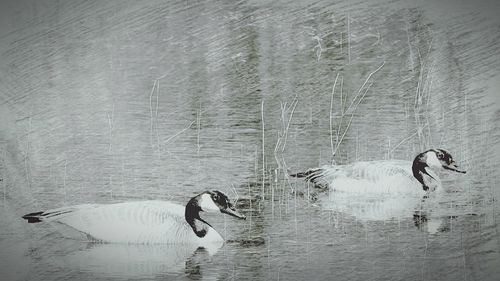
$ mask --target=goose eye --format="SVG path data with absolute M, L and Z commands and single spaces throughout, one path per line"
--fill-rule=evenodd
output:
M 441 153 L 439 153 L 437 154 L 438 158 L 438 159 L 442 160 L 444 157 L 445 156 Z

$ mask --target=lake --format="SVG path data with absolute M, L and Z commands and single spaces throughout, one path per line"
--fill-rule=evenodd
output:
M 262 1 L 29 1 L 2 3 L 0 31 L 0 117 L 0 209 L 0 272 L 3 280 L 441 280 L 497 280 L 500 276 L 500 187 L 500 37 L 497 2 L 428 1 Z M 84 203 L 107 203 L 153 199 L 166 200 L 184 204 L 195 195 L 216 188 L 236 201 L 236 206 L 248 219 L 244 221 L 209 213 L 205 217 L 227 241 L 222 248 L 193 250 L 177 245 L 150 246 L 94 243 L 72 230 L 56 224 L 28 224 L 20 218 L 26 213 Z M 443 191 L 426 197 L 407 194 L 337 193 L 322 190 L 287 175 L 327 164 L 344 164 L 358 161 L 388 159 L 412 160 L 417 154 L 431 148 L 447 148 L 467 174 L 442 172 Z

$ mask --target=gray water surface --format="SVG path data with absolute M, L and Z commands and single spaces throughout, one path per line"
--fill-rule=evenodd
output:
M 500 149 L 500 36 L 499 5 L 494 2 L 426 1 L 305 1 L 9 1 L 2 3 L 0 30 L 0 197 L 0 273 L 2 280 L 491 280 L 500 279 L 500 203 Z M 162 199 L 185 204 L 189 198 L 207 189 L 219 189 L 237 201 L 236 206 L 249 218 L 245 221 L 208 213 L 206 218 L 228 242 L 220 249 L 190 249 L 175 245 L 149 246 L 92 243 L 75 231 L 51 224 L 28 224 L 20 217 L 29 212 L 83 203 L 106 203 L 151 199 Z M 446 148 L 468 174 L 442 173 L 444 191 L 425 198 L 410 195 L 327 193 L 286 175 L 320 165 L 382 159 L 411 159 L 428 148 Z

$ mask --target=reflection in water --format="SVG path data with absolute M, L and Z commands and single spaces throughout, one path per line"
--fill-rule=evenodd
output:
M 382 221 L 386 220 L 411 218 L 415 210 L 419 210 L 422 205 L 422 196 L 403 195 L 399 194 L 395 195 L 387 194 L 366 194 L 342 192 L 329 192 L 328 195 L 319 199 L 321 206 L 325 209 L 345 213 L 354 216 L 358 219 L 364 221 Z
M 207 252 L 205 248 L 198 248 L 193 254 L 192 256 L 185 261 L 185 273 L 190 279 L 194 279 L 198 280 L 202 278 L 203 274 L 202 267 L 200 266 L 200 262 L 202 262 L 204 258 L 205 260 L 206 258 Z
M 212 256 L 219 250 L 219 248 L 188 246 L 190 245 L 139 245 L 90 243 L 84 248 L 56 257 L 62 268 L 76 269 L 82 271 L 86 271 L 103 276 L 127 278 L 150 277 L 162 274 L 176 274 L 201 275 L 203 272 L 203 264 L 209 261 Z
M 368 193 L 337 191 L 321 190 L 318 192 L 314 192 L 313 201 L 318 202 L 323 209 L 345 214 L 355 217 L 358 221 L 389 221 L 393 220 L 400 221 L 407 219 L 412 218 L 416 227 L 430 234 L 434 234 L 438 232 L 445 232 L 450 220 L 458 218 L 460 216 L 467 216 L 471 214 L 466 210 L 455 208 L 461 204 L 467 204 L 468 199 L 472 194 L 465 194 L 461 191 L 456 191 L 452 192 L 441 190 L 423 195 L 416 194 L 390 193 Z
M 413 218 L 414 223 L 417 228 L 423 231 L 425 231 L 431 234 L 435 234 L 439 232 L 448 232 L 452 231 L 452 226 L 454 221 L 460 220 L 460 216 L 454 215 L 438 217 L 434 218 L 430 218 L 426 211 L 422 210 L 420 211 L 415 211 Z M 475 214 L 468 215 L 464 215 L 463 217 L 470 216 L 478 216 Z
M 416 227 L 421 230 L 424 231 L 428 232 L 430 234 L 435 234 L 438 232 L 443 232 L 447 231 L 447 229 L 442 227 L 444 219 L 435 218 L 431 219 L 427 216 L 425 212 L 421 211 L 416 211 L 413 215 L 413 219 L 415 226 Z
M 414 194 L 392 194 L 388 193 L 382 194 L 377 194 L 373 193 L 369 194 L 364 193 L 334 192 L 330 191 L 328 195 L 319 199 L 321 205 L 324 209 L 342 213 L 355 217 L 357 220 L 366 222 L 371 221 L 392 221 L 390 220 L 401 221 L 413 217 L 416 227 L 431 234 L 437 232 L 441 224 L 441 219 L 437 217 L 430 219 L 424 212 L 429 206 L 427 195 L 422 196 Z

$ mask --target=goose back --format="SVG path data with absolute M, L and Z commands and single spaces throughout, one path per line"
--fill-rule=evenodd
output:
M 324 166 L 312 172 L 308 177 L 310 181 L 321 186 L 328 187 L 333 190 L 351 192 L 355 191 L 360 192 L 408 192 L 409 189 L 419 193 L 422 189 L 419 182 L 413 176 L 411 168 L 412 164 L 410 161 L 398 160 L 383 160 L 381 161 L 364 161 L 346 165 L 342 165 Z

